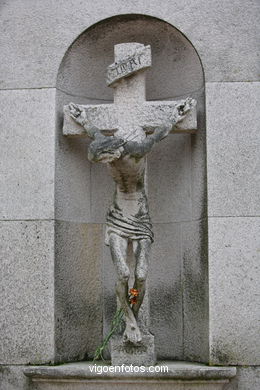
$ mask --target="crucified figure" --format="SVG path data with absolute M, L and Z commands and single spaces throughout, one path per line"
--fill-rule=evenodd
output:
M 143 129 L 148 135 L 141 140 L 137 142 L 129 137 L 106 136 L 88 120 L 86 109 L 73 103 L 69 104 L 70 115 L 76 122 L 83 126 L 89 136 L 93 139 L 88 148 L 88 157 L 90 161 L 106 163 L 116 185 L 113 203 L 108 210 L 105 242 L 110 248 L 112 258 L 117 274 L 116 293 L 124 313 L 126 326 L 123 337 L 123 341 L 135 344 L 140 343 L 142 336 L 137 323 L 138 313 L 143 301 L 148 270 L 148 262 L 151 245 L 153 241 L 152 225 L 150 220 L 147 197 L 145 191 L 144 179 L 145 165 L 145 157 L 150 152 L 154 145 L 166 137 L 176 123 L 182 120 L 187 112 L 191 109 L 193 102 L 189 97 L 175 106 L 169 119 L 164 124 L 152 129 Z M 129 241 L 132 245 L 135 258 L 135 279 L 133 287 L 138 294 L 133 304 L 129 303 L 129 281 L 130 273 L 127 263 L 127 249 Z

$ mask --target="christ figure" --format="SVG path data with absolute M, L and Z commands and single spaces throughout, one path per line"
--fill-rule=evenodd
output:
M 176 105 L 168 122 L 151 130 L 143 129 L 147 136 L 141 141 L 136 141 L 128 137 L 124 139 L 116 136 L 106 136 L 88 120 L 86 112 L 83 107 L 72 103 L 69 106 L 71 116 L 76 122 L 84 127 L 89 137 L 93 139 L 88 148 L 88 157 L 90 161 L 106 163 L 116 185 L 113 203 L 108 209 L 106 223 L 106 244 L 110 246 L 111 255 L 117 274 L 116 293 L 124 313 L 126 326 L 123 336 L 124 342 L 130 342 L 137 345 L 143 339 L 137 322 L 138 313 L 144 299 L 148 267 L 149 255 L 153 238 L 153 234 L 144 182 L 144 177 L 146 162 L 146 155 L 150 152 L 154 145 L 166 137 L 177 122 L 181 121 L 192 106 L 192 99 L 188 98 Z M 131 242 L 135 259 L 135 276 L 133 289 L 138 293 L 134 303 L 129 302 L 129 282 L 130 272 L 127 262 L 127 247 Z

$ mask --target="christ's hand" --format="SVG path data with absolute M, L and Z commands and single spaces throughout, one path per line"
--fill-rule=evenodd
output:
M 86 121 L 86 113 L 84 109 L 78 105 L 74 104 L 75 103 L 70 103 L 69 105 L 70 115 L 77 123 L 83 126 L 85 126 L 84 125 Z
M 70 102 L 69 106 L 70 116 L 79 124 L 84 127 L 89 137 L 93 138 L 94 139 L 98 137 L 104 137 L 98 128 L 87 118 L 87 114 L 85 109 L 81 106 Z
M 187 98 L 179 103 L 174 109 L 172 115 L 171 120 L 173 124 L 173 125 L 184 119 L 185 116 L 190 109 L 194 106 L 195 102 L 195 100 L 191 98 Z

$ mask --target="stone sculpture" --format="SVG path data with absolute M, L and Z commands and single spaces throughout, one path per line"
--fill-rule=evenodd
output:
M 145 97 L 145 70 L 151 66 L 151 48 L 138 43 L 124 43 L 115 46 L 115 63 L 109 66 L 107 72 L 107 85 L 114 88 L 114 104 L 93 105 L 83 106 L 72 103 L 64 108 L 65 116 L 63 134 L 68 135 L 86 135 L 93 139 L 88 148 L 88 157 L 90 161 L 106 163 L 116 185 L 113 202 L 108 211 L 105 243 L 110 246 L 111 255 L 117 274 L 116 292 L 125 318 L 125 328 L 122 342 L 129 345 L 139 347 L 142 343 L 142 334 L 138 325 L 138 313 L 144 299 L 150 249 L 154 238 L 151 224 L 145 187 L 146 156 L 156 144 L 166 137 L 171 131 L 180 132 L 193 132 L 196 128 L 196 102 L 190 98 L 176 102 L 169 101 L 155 102 L 146 102 Z M 127 247 L 131 242 L 136 263 L 135 268 L 135 279 L 132 291 L 133 297 L 129 302 L 129 279 L 130 273 L 127 264 Z M 82 127 L 72 125 L 72 120 Z

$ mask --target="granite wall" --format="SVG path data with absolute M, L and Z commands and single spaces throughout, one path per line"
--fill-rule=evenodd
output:
M 99 245 L 103 236 L 104 212 L 109 201 L 112 183 L 102 166 L 89 164 L 86 159 L 86 141 L 64 139 L 61 135 L 61 106 L 69 101 L 84 102 L 112 101 L 111 90 L 104 90 L 102 70 L 112 62 L 114 38 L 118 41 L 150 39 L 155 50 L 153 66 L 147 81 L 147 99 L 172 99 L 192 94 L 200 100 L 199 134 L 195 136 L 172 135 L 159 146 L 156 154 L 150 156 L 148 166 L 148 185 L 151 211 L 158 240 L 154 247 L 151 269 L 151 285 L 155 290 L 152 308 L 152 327 L 160 341 L 158 348 L 160 357 L 207 361 L 212 364 L 246 366 L 252 368 L 242 368 L 233 389 L 243 389 L 259 380 L 256 374 L 259 363 L 259 208 L 259 64 L 257 54 L 259 19 L 259 3 L 255 0 L 244 2 L 240 0 L 211 2 L 203 0 L 175 1 L 145 0 L 141 2 L 120 0 L 85 2 L 78 0 L 60 1 L 4 0 L 1 4 L 1 43 L 2 59 L 0 65 L 1 181 L 0 185 L 1 277 L 0 362 L 12 371 L 14 365 L 89 358 L 107 326 L 109 315 L 103 316 L 103 305 L 112 298 L 104 289 L 104 284 L 113 285 L 112 267 L 106 251 Z M 164 261 L 166 273 L 160 280 L 161 271 L 159 261 Z M 162 302 L 170 306 L 169 313 Z M 172 49 L 168 58 L 166 48 Z

